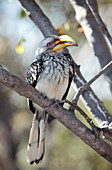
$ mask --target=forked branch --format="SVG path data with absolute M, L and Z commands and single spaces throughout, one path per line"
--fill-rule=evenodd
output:
M 93 134 L 91 130 L 87 128 L 84 124 L 77 119 L 73 113 L 74 112 L 71 112 L 58 105 L 54 106 L 52 110 L 53 111 L 49 110 L 49 113 L 59 120 L 61 123 L 75 134 L 81 138 L 84 142 L 92 148 L 103 157 L 107 160 L 112 163 L 112 147 L 100 138 L 96 139 L 95 135 Z M 45 109 L 46 107 L 50 106 L 53 102 L 54 101 L 47 98 L 45 98 L 39 92 L 28 83 L 25 82 L 16 76 L 13 75 L 7 71 L 0 67 L 0 83 L 1 83 L 15 91 L 19 94 L 28 98 Z
M 56 30 L 55 30 L 47 16 L 44 13 L 40 8 L 38 4 L 33 0 L 30 1 L 26 0 L 18 0 L 24 8 L 27 12 L 28 11 L 29 16 L 33 21 L 39 28 L 45 37 L 52 34 L 57 34 Z M 108 124 L 111 122 L 112 118 L 108 111 L 107 110 L 104 106 L 103 104 L 94 93 L 90 87 L 87 92 L 86 90 L 86 94 L 83 95 L 83 101 L 86 102 L 86 106 L 89 111 L 94 118 L 97 123 L 99 127 L 101 127 L 105 125 L 108 127 Z M 77 69 L 78 67 L 76 63 L 74 62 L 75 73 L 74 76 L 73 80 L 75 84 L 76 87 L 78 88 L 83 85 L 86 82 L 79 69 Z M 108 54 L 107 50 L 106 52 L 106 57 L 104 58 L 107 58 Z M 83 2 L 81 1 L 77 1 L 78 3 Z M 98 49 L 100 49 L 99 47 Z M 97 45 L 98 47 L 98 44 Z M 83 84 L 82 83 L 83 81 Z
M 79 88 L 77 92 L 76 93 L 76 94 L 72 103 L 77 104 L 79 98 L 82 93 L 90 87 L 90 85 L 98 79 L 109 67 L 112 67 L 112 61 L 110 61 L 100 72 L 89 81 Z

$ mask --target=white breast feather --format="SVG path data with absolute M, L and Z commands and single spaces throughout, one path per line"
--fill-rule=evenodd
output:
M 40 92 L 41 92 L 47 96 L 48 98 L 52 99 L 56 99 L 61 100 L 67 89 L 69 81 L 69 65 L 66 65 L 64 72 L 63 69 L 61 65 L 59 63 L 58 66 L 54 68 L 49 68 L 49 66 L 45 68 L 45 69 L 41 75 L 40 75 L 39 79 L 35 88 Z M 41 110 L 43 109 L 39 106 L 35 104 L 34 103 L 35 107 L 39 110 Z
M 44 72 L 43 74 L 40 78 L 36 86 L 36 89 L 40 92 L 41 92 L 47 96 L 48 98 L 52 99 L 56 99 L 61 100 L 66 91 L 68 85 L 69 77 L 69 72 L 65 74 L 62 77 L 62 75 L 59 71 L 55 72 L 55 74 L 52 73 L 52 70 L 49 75 L 48 73 L 46 77 L 46 75 Z

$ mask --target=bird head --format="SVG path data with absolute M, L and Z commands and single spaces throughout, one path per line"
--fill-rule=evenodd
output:
M 54 35 L 50 35 L 52 36 L 49 36 L 43 40 L 41 42 L 37 51 L 37 54 L 41 54 L 47 52 L 47 51 L 54 52 L 62 52 L 63 49 L 68 46 L 78 46 L 78 45 L 70 36 L 66 35 L 58 36 Z

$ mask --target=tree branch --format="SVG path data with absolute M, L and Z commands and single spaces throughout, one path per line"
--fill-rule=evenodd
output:
M 112 46 L 112 38 L 107 29 L 105 25 L 97 11 L 92 1 L 90 0 L 86 0 L 90 7 L 92 12 L 96 18 L 101 27 L 104 34 L 105 34 L 109 41 Z
M 87 122 L 87 124 L 88 122 L 90 126 L 94 133 L 97 139 L 100 135 L 101 133 L 102 135 L 102 129 L 98 128 L 93 122 L 92 119 L 90 119 L 86 113 L 77 105 L 77 103 L 70 102 L 69 100 L 65 99 L 66 100 L 57 101 L 53 104 L 50 106 L 44 109 L 46 110 L 46 111 L 53 108 L 55 106 L 59 104 L 66 103 L 67 103 L 72 107 L 68 109 L 70 110 L 69 111 L 73 112 L 73 115 L 75 110 L 76 110 L 84 117 Z M 111 134 L 112 136 L 112 133 Z
M 112 66 L 112 61 L 110 61 L 100 72 L 89 81 L 79 88 L 76 94 L 75 95 L 73 103 L 76 104 L 77 104 L 78 100 L 80 96 L 83 92 L 84 91 L 88 89 L 92 83 L 98 79 L 105 71 L 107 71 L 108 68 Z
M 90 113 L 97 123 L 99 127 L 108 127 L 110 123 L 111 121 L 112 123 L 112 117 L 108 112 L 106 108 L 105 108 L 103 104 L 97 97 L 94 93 L 90 87 L 87 91 L 82 94 L 83 103 L 84 101 L 85 105 L 89 111 Z M 18 0 L 25 9 L 26 10 L 30 12 L 30 17 L 35 23 L 39 28 L 45 37 L 52 34 L 57 34 L 54 28 L 49 20 L 45 15 L 38 5 L 37 3 L 36 3 L 32 0 Z M 76 88 L 76 90 L 80 87 L 84 85 L 86 82 L 86 80 L 85 80 L 80 72 L 79 65 L 78 67 L 74 61 L 74 68 L 75 68 L 74 72 L 74 76 L 73 80 Z
M 112 117 L 104 106 L 103 104 L 95 94 L 89 86 L 88 90 L 83 92 L 81 96 L 81 99 L 88 110 L 100 128 L 103 128 L 110 127 L 110 126 L 112 122 Z M 77 71 L 75 71 L 75 74 L 73 78 L 75 89 L 79 89 L 80 91 L 80 87 L 84 87 L 82 86 L 87 83 L 86 80 L 85 80 L 80 72 L 80 67 L 76 66 L 78 67 L 76 67 Z M 76 92 L 77 94 L 77 91 Z
M 56 118 L 65 126 L 78 136 L 88 145 L 103 157 L 107 160 L 112 163 L 112 147 L 101 139 L 102 138 L 96 139 L 94 134 L 92 134 L 92 131 L 86 127 L 83 123 L 78 120 L 73 113 L 73 112 L 68 111 L 59 105 L 56 105 L 56 106 L 52 108 L 52 112 L 49 108 L 49 113 L 53 115 Z M 47 98 L 44 98 L 39 92 L 28 83 L 25 82 L 16 76 L 13 75 L 7 71 L 0 67 L 0 83 L 1 83 L 15 91 L 19 94 L 28 98 L 34 102 L 39 105 L 43 108 L 50 106 L 53 102 L 54 101 Z
M 106 41 L 104 37 L 104 35 L 100 26 L 97 22 L 89 7 L 86 2 L 86 0 L 70 0 L 71 3 L 76 13 L 76 19 L 81 26 L 83 27 L 85 34 L 86 37 L 93 51 L 95 56 L 97 57 L 102 68 L 108 63 L 112 60 L 112 57 L 108 46 Z M 112 69 L 108 69 L 108 71 L 104 74 L 108 80 L 110 87 L 111 92 L 112 90 Z
M 52 25 L 50 21 L 46 16 L 39 6 L 38 5 L 34 0 L 17 0 L 19 1 L 21 5 L 27 13 L 28 15 L 38 27 L 41 31 L 44 36 L 46 37 L 53 34 L 58 35 L 55 29 Z

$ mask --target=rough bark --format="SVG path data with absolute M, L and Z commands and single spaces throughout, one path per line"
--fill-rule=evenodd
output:
M 85 0 L 70 0 L 71 3 L 76 13 L 76 19 L 81 26 L 83 27 L 85 35 L 93 51 L 95 56 L 97 57 L 102 68 L 108 63 L 112 60 L 112 57 L 109 48 L 105 39 L 104 34 L 100 26 L 96 20 L 90 9 Z M 112 90 L 112 70 L 111 68 L 104 74 L 108 80 L 110 86 L 111 92 Z
M 108 39 L 111 45 L 112 45 L 112 38 L 110 34 L 107 29 L 105 24 L 101 18 L 98 12 L 98 4 L 96 5 L 93 3 L 96 2 L 97 4 L 97 0 L 92 1 L 90 0 L 86 0 L 89 5 L 92 12 L 96 19 L 100 25 L 102 29 L 103 32 Z
M 106 108 L 105 108 L 103 104 L 94 93 L 91 88 L 90 89 L 82 94 L 83 98 L 83 103 L 84 101 L 85 105 L 90 112 L 90 113 L 93 117 L 97 123 L 99 127 L 103 127 L 101 126 L 104 125 L 108 127 L 111 121 L 112 121 L 112 117 L 108 112 Z M 31 14 L 28 16 L 32 19 L 39 28 L 45 37 L 52 34 L 57 34 L 56 30 L 55 30 L 50 21 L 40 8 L 36 2 L 32 0 L 18 0 L 25 9 L 27 11 Z M 76 89 L 83 85 L 86 81 L 83 77 L 78 66 L 77 66 L 75 62 L 74 61 L 75 74 L 74 78 L 74 82 Z
M 112 163 L 112 147 L 101 139 L 101 138 L 96 139 L 95 136 L 90 129 L 87 128 L 83 123 L 78 120 L 72 112 L 65 109 L 59 105 L 55 105 L 51 110 L 49 107 L 49 113 L 51 114 L 60 122 L 70 130 L 78 136 L 88 145 L 93 149 L 99 154 L 107 160 Z M 26 97 L 42 107 L 45 108 L 51 105 L 54 101 L 49 99 L 45 97 L 33 88 L 30 84 L 25 82 L 16 76 L 13 75 L 7 71 L 0 67 L 0 83 L 1 83 L 15 91 L 21 95 Z

